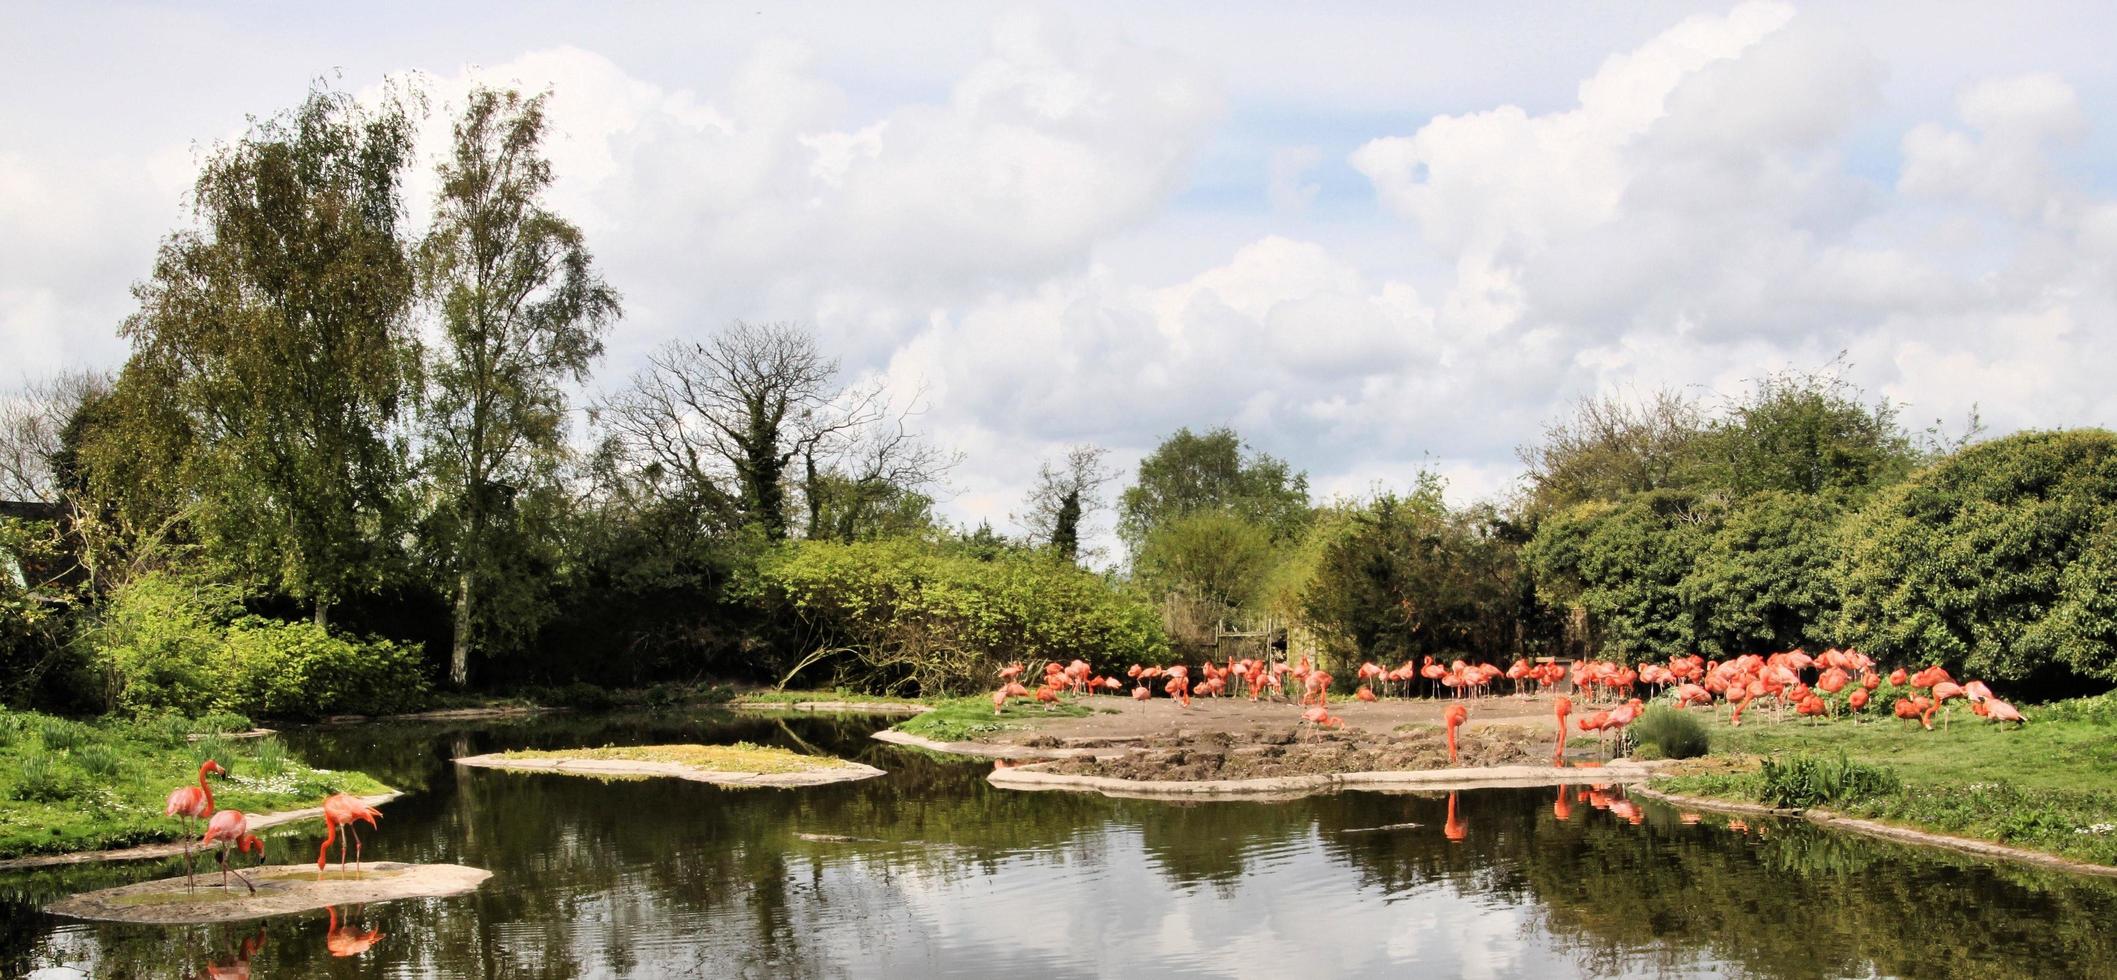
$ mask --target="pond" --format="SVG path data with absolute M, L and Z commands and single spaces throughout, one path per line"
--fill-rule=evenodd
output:
M 366 839 L 370 859 L 464 863 L 496 873 L 476 894 L 337 909 L 338 941 L 374 939 L 358 957 L 334 958 L 327 912 L 209 927 L 134 926 L 55 919 L 37 908 L 59 895 L 181 872 L 177 861 L 0 874 L 0 975 L 77 976 L 597 976 L 1717 976 L 2117 976 L 2117 881 L 1993 863 L 1780 821 L 1732 830 L 1723 816 L 1688 823 L 1675 810 L 1587 788 L 1469 791 L 1450 797 L 1351 792 L 1288 802 L 1167 803 L 991 789 L 988 764 L 955 761 L 868 740 L 880 718 L 702 714 L 561 717 L 445 726 L 375 725 L 296 732 L 288 740 L 317 765 L 366 769 L 407 790 Z M 851 757 L 890 771 L 880 779 L 797 790 L 734 790 L 678 780 L 616 781 L 453 767 L 451 757 L 512 748 L 744 740 Z M 269 836 L 272 863 L 313 860 L 320 827 Z

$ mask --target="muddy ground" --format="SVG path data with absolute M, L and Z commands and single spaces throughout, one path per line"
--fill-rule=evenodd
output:
M 1362 729 L 1322 730 L 1312 726 L 1280 726 L 1234 731 L 1162 733 L 1137 740 L 1138 751 L 1112 757 L 1067 759 L 1045 764 L 1042 769 L 1056 773 L 1142 780 L 1214 780 L 1361 772 L 1419 770 L 1549 763 L 1552 740 L 1525 728 L 1492 725 L 1459 732 L 1460 760 L 1450 763 L 1443 733 L 1437 728 L 1414 726 L 1398 732 L 1378 732 Z
M 1093 709 L 1089 716 L 1036 719 L 1029 728 L 993 733 L 979 739 L 987 742 L 1054 746 L 1089 745 L 1099 740 L 1121 745 L 1126 740 L 1180 733 L 1245 732 L 1258 729 L 1290 731 L 1315 727 L 1302 722 L 1302 708 L 1290 701 L 1254 702 L 1239 698 L 1196 698 L 1187 710 L 1169 699 L 1157 698 L 1143 703 L 1115 696 L 1098 696 L 1079 702 Z M 1521 727 L 1555 738 L 1552 697 L 1493 696 L 1460 702 L 1444 699 L 1385 699 L 1373 702 L 1333 698 L 1329 711 L 1344 720 L 1344 731 L 1388 734 L 1406 725 L 1440 727 L 1444 710 L 1452 704 L 1462 703 L 1470 712 L 1463 732 L 1474 732 L 1490 726 Z M 1575 717 L 1588 708 L 1576 698 Z

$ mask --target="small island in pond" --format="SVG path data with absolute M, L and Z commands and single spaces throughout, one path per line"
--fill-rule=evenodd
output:
M 413 864 L 376 861 L 356 871 L 341 871 L 334 866 L 321 874 L 313 864 L 237 868 L 255 887 L 254 893 L 238 883 L 223 888 L 219 869 L 201 870 L 194 884 L 181 875 L 70 896 L 46 907 L 51 913 L 87 919 L 152 924 L 188 924 L 232 921 L 295 913 L 336 905 L 372 903 L 411 898 L 443 897 L 472 891 L 492 876 L 490 871 L 451 864 Z
M 457 764 L 537 772 L 553 772 L 604 777 L 674 777 L 728 786 L 798 787 L 857 780 L 883 775 L 883 770 L 852 761 L 745 743 L 712 746 L 692 744 L 608 747 L 555 750 L 522 750 L 458 758 Z

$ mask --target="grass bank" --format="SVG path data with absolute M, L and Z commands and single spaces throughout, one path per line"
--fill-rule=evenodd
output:
M 923 706 L 935 703 L 934 699 L 888 695 L 867 694 L 843 688 L 833 690 L 802 690 L 798 691 L 746 690 L 734 694 L 728 703 L 736 705 L 774 706 L 816 702 L 827 703 L 841 702 L 848 703 Z
M 1878 716 L 1858 724 L 1842 719 L 1811 724 L 1806 718 L 1767 723 L 1753 710 L 1739 729 L 1717 717 L 1708 724 L 1713 754 L 1651 784 L 1659 791 L 1780 806 L 1813 807 L 1917 829 L 2033 849 L 2080 861 L 2117 866 L 2117 691 L 2107 695 L 2026 709 L 2031 722 L 2021 729 L 1988 723 L 1959 708 L 1947 730 L 1924 731 L 1916 722 Z
M 198 767 L 207 757 L 219 761 L 230 774 L 212 782 L 217 808 L 262 813 L 312 806 L 330 793 L 376 794 L 389 789 L 365 774 L 315 769 L 294 758 L 276 738 L 230 739 L 223 735 L 251 728 L 249 720 L 231 715 L 186 719 L 76 721 L 33 713 L 0 710 L 0 858 L 120 847 L 177 839 L 181 823 L 162 814 L 170 790 L 196 781 Z
M 1092 711 L 1087 705 L 1072 701 L 1063 702 L 1049 709 L 1029 699 L 1011 700 L 999 714 L 995 714 L 990 695 L 931 701 L 934 710 L 915 716 L 893 727 L 897 730 L 939 741 L 961 741 L 974 740 L 992 733 L 1020 728 L 1037 719 L 1058 716 L 1086 716 Z

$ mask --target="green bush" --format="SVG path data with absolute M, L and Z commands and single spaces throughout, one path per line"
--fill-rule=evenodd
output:
M 1649 758 L 1685 759 L 1706 755 L 1710 749 L 1709 735 L 1704 724 L 1688 712 L 1661 705 L 1649 706 L 1631 726 L 1631 732 Z
M 10 795 L 18 802 L 41 803 L 59 802 L 73 798 L 80 792 L 84 782 L 76 768 L 66 764 L 59 756 L 49 753 L 29 755 L 21 763 L 21 772 Z
M 239 731 L 251 727 L 247 714 L 304 719 L 338 713 L 376 714 L 408 710 L 422 705 L 431 690 L 419 655 L 410 648 L 379 639 L 358 640 L 336 635 L 310 622 L 287 623 L 242 614 L 238 593 L 228 587 L 175 574 L 154 574 L 130 582 L 113 597 L 96 628 L 85 634 L 94 659 L 103 671 L 113 707 L 134 716 L 170 714 L 202 715 L 200 731 Z
M 419 656 L 410 648 L 381 639 L 358 641 L 336 636 L 310 622 L 283 623 L 249 616 L 235 623 L 228 633 L 227 650 L 233 672 L 228 687 L 214 705 L 274 717 L 313 717 L 340 713 L 384 714 L 412 710 L 424 702 L 429 690 Z
M 1844 803 L 1898 794 L 1902 788 L 1901 780 L 1893 771 L 1873 765 L 1851 761 L 1842 753 L 1834 757 L 1802 755 L 1783 760 L 1766 758 L 1760 771 L 1762 783 L 1761 798 L 1768 804 L 1781 807 L 1806 808 L 1831 803 Z
M 1847 569 L 1840 637 L 1885 661 L 1941 662 L 1953 670 L 1998 682 L 2069 673 L 2105 681 L 2117 680 L 2117 434 L 2097 429 L 2026 433 L 1971 446 L 1873 499 L 1846 527 Z
M 942 551 L 916 541 L 897 539 L 854 543 L 802 541 L 775 550 L 760 561 L 752 587 L 767 600 L 785 604 L 817 633 L 816 648 L 839 653 L 872 671 L 871 686 L 885 687 L 908 680 L 926 695 L 975 689 L 989 684 L 994 669 L 1005 662 L 1083 659 L 1111 671 L 1133 662 L 1158 662 L 1168 651 L 1157 610 L 1122 595 L 1102 578 L 1039 553 L 1000 553 L 986 559 Z

